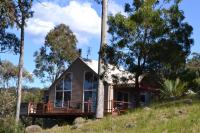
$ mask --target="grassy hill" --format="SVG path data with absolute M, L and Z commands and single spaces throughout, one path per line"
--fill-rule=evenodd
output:
M 191 105 L 181 101 L 162 103 L 152 105 L 150 108 L 141 108 L 133 111 L 129 111 L 129 112 L 123 115 L 115 117 L 108 116 L 103 119 L 99 120 L 90 120 L 82 125 L 82 127 L 73 130 L 73 126 L 69 126 L 69 125 L 66 126 L 49 129 L 42 131 L 45 133 L 79 133 L 83 132 L 88 133 L 140 133 L 199 133 L 200 131 L 200 101 L 198 100 L 193 100 L 192 104 Z

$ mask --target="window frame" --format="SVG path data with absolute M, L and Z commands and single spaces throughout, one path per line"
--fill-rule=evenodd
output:
M 66 92 L 70 92 L 71 93 L 70 96 L 70 101 L 72 97 L 72 93 L 73 87 L 72 88 L 73 84 L 72 86 L 73 82 L 73 73 L 71 72 L 67 72 L 55 85 L 55 91 L 54 106 L 56 108 L 64 108 L 65 107 L 64 104 L 64 93 Z M 64 80 L 65 80 L 65 76 L 68 74 L 70 74 L 71 82 L 71 89 L 70 90 L 66 90 L 64 89 L 65 85 L 64 87 L 65 83 Z M 58 92 L 62 92 L 62 103 L 61 107 L 56 106 L 56 93 Z M 62 80 L 63 84 L 62 82 L 63 86 L 62 84 L 62 90 L 56 90 L 56 88 L 59 82 L 61 82 Z
M 98 86 L 95 90 L 94 87 L 94 77 L 97 76 L 97 85 L 98 83 L 98 76 L 96 75 L 97 74 L 92 71 L 89 70 L 85 71 L 84 70 L 83 81 L 84 79 L 83 84 L 83 105 L 85 105 L 84 103 L 88 101 L 85 101 L 85 92 L 92 92 L 92 96 L 94 92 L 95 94 L 96 92 L 95 101 L 95 105 L 96 107 L 97 97 L 97 92 Z M 85 76 L 87 72 L 91 72 L 92 74 L 92 89 L 85 89 L 85 83 L 86 79 L 84 78 L 87 76 Z M 84 111 L 84 108 L 86 107 L 83 106 L 82 110 Z M 93 102 L 93 99 L 92 100 Z

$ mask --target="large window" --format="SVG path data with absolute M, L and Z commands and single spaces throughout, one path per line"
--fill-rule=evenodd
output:
M 97 74 L 95 74 L 92 72 L 85 72 L 84 83 L 84 101 L 87 102 L 90 100 L 92 103 L 92 110 L 93 112 L 96 107 L 96 101 L 97 93 L 96 95 L 98 84 L 98 79 L 96 75 Z M 86 107 L 85 110 L 87 109 Z
M 67 107 L 69 102 L 71 99 L 72 83 L 72 77 L 71 73 L 67 73 L 65 77 L 63 78 L 65 79 L 61 79 L 56 85 L 56 93 L 55 106 L 58 107 Z

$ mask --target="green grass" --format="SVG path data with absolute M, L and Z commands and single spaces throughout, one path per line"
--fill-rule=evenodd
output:
M 84 124 L 81 128 L 77 129 L 72 129 L 72 126 L 69 125 L 52 129 L 50 129 L 44 130 L 44 133 L 71 133 L 69 132 L 76 133 L 199 133 L 200 131 L 200 101 L 198 100 L 193 100 L 193 101 L 192 105 L 188 105 L 184 103 L 175 102 L 170 102 L 166 103 L 166 106 L 163 106 L 163 104 L 155 104 L 151 106 L 151 110 L 139 109 L 132 111 L 131 111 L 126 114 L 120 116 L 114 117 L 108 116 L 100 120 L 88 121 L 90 122 L 84 123 Z

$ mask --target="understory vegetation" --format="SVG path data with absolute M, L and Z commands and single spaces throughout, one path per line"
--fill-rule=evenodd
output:
M 0 133 L 22 133 L 24 130 L 26 125 L 25 124 L 25 123 L 20 122 L 16 128 L 15 124 L 15 120 L 16 104 L 16 90 L 14 89 L 8 88 L 10 89 L 0 89 Z M 31 89 L 27 90 L 24 90 L 22 93 L 22 102 L 26 102 L 30 101 L 34 102 L 38 102 L 42 101 L 43 91 L 44 90 L 36 89 Z M 31 123 L 31 119 L 26 118 L 26 123 Z
M 188 102 L 192 99 L 181 99 L 183 100 L 179 100 L 168 102 L 159 103 L 151 105 L 149 108 L 139 108 L 135 110 L 129 112 L 123 115 L 116 117 L 108 116 L 100 120 L 90 120 L 84 123 L 80 128 L 74 129 L 74 127 L 69 125 L 54 128 L 45 130 L 43 130 L 43 133 L 58 133 L 65 132 L 70 133 L 68 132 L 77 133 L 85 132 L 94 133 L 110 133 L 108 132 L 117 133 L 121 133 L 122 131 L 128 133 L 169 133 L 175 132 L 188 133 L 195 133 L 200 132 L 200 100 L 198 99 L 193 99 L 192 103 Z

